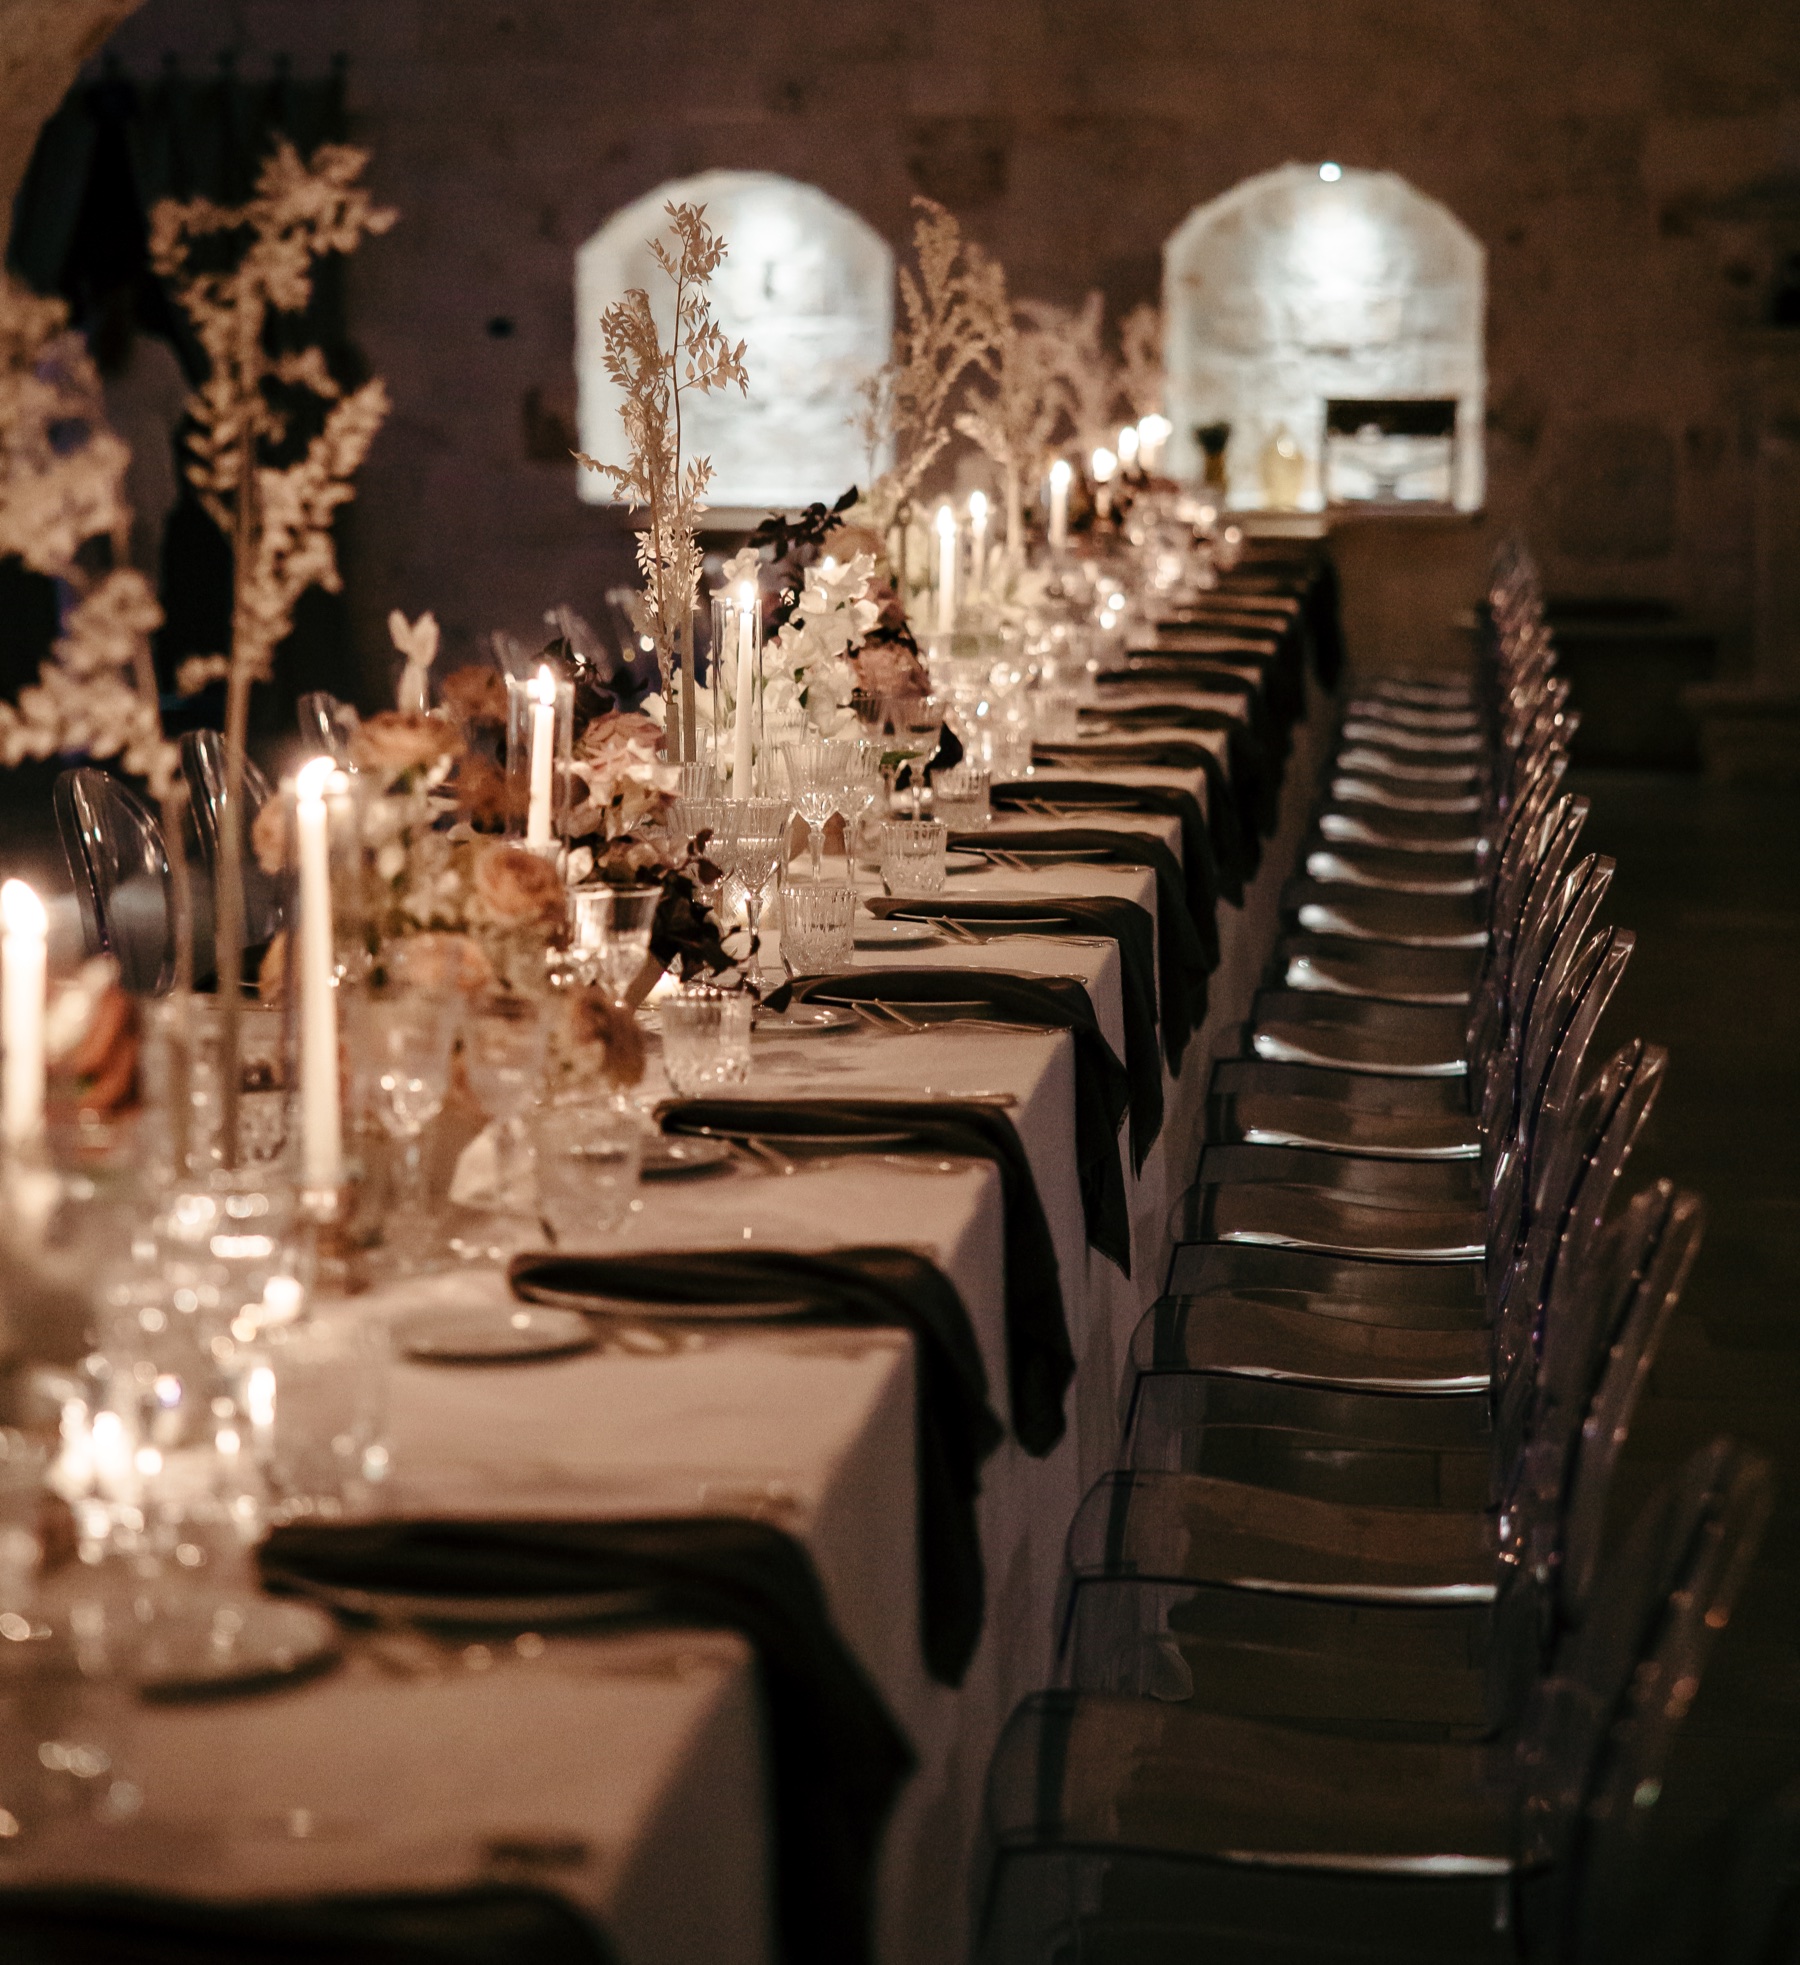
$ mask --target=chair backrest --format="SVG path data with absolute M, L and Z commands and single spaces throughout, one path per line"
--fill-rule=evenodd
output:
M 1563 1954 L 1586 1965 L 1614 1965 L 1643 1955 L 1631 1912 L 1643 1898 L 1651 1821 L 1680 1726 L 1693 1705 L 1709 1654 L 1729 1621 L 1769 1516 L 1773 1491 L 1767 1463 L 1722 1439 L 1690 1459 L 1666 1501 L 1645 1511 L 1648 1535 L 1633 1534 L 1597 1585 L 1589 1617 L 1569 1641 L 1566 1670 L 1560 1661 L 1542 1708 L 1549 1722 L 1531 1743 L 1530 1758 L 1573 1803 L 1561 1826 L 1567 1908 Z
M 83 766 L 60 773 L 53 787 L 53 808 L 80 911 L 88 954 L 109 953 L 118 964 L 121 986 L 133 994 L 153 995 L 165 992 L 173 984 L 175 959 L 169 863 L 160 826 L 149 806 L 123 782 L 99 768 Z
M 351 769 L 350 742 L 360 724 L 359 711 L 324 690 L 302 693 L 297 701 L 297 719 L 300 733 L 310 749 L 316 747 L 332 757 L 341 768 Z
M 210 878 L 217 879 L 220 831 L 226 802 L 227 760 L 222 733 L 208 729 L 185 733 L 180 744 L 182 768 L 189 792 L 189 803 L 202 860 Z M 244 759 L 242 832 L 245 943 L 252 947 L 271 940 L 282 922 L 282 893 L 280 880 L 263 872 L 249 844 L 256 817 L 275 792 L 253 759 Z

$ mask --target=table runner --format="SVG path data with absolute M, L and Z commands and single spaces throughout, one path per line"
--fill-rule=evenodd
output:
M 776 1825 L 776 1897 L 785 1955 L 792 1965 L 860 1965 L 870 1957 L 876 1862 L 882 1828 L 915 1758 L 870 1681 L 834 1630 L 811 1559 L 796 1541 L 771 1525 L 739 1515 L 680 1519 L 594 1521 L 516 1520 L 294 1524 L 275 1528 L 257 1553 L 266 1585 L 296 1594 L 395 1593 L 415 1599 L 534 1598 L 626 1591 L 649 1599 L 642 1613 L 657 1620 L 739 1630 L 757 1650 L 768 1711 Z
M 661 1110 L 664 1131 L 690 1134 L 722 1129 L 781 1137 L 784 1133 L 838 1136 L 854 1152 L 858 1135 L 905 1133 L 911 1150 L 989 1160 L 1000 1173 L 1004 1224 L 1004 1313 L 1009 1399 L 1013 1433 L 1027 1452 L 1039 1457 L 1051 1451 L 1065 1430 L 1064 1396 L 1075 1371 L 1055 1250 L 1031 1168 L 1010 1117 L 993 1106 L 973 1101 L 849 1097 L 679 1099 Z M 1121 1173 L 1114 1232 L 1130 1244 Z M 1116 1142 L 1111 1159 L 1118 1170 Z
M 856 1246 L 815 1254 L 775 1250 L 646 1252 L 620 1256 L 530 1253 L 515 1257 L 508 1272 L 514 1293 L 524 1300 L 606 1315 L 608 1299 L 636 1299 L 611 1311 L 644 1317 L 646 1298 L 678 1322 L 683 1303 L 741 1302 L 751 1318 L 757 1305 L 800 1297 L 826 1322 L 904 1327 L 915 1339 L 916 1468 L 919 1490 L 919 1553 L 924 1651 L 931 1674 L 946 1685 L 960 1685 L 983 1626 L 985 1588 L 975 1510 L 982 1463 L 1003 1438 L 1003 1428 L 989 1406 L 986 1374 L 966 1308 L 954 1286 L 929 1260 L 905 1248 Z

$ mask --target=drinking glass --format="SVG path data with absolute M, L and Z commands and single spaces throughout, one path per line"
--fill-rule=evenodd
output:
M 658 1010 L 661 1027 L 664 1071 L 673 1090 L 683 1096 L 694 1096 L 745 1082 L 749 1074 L 753 1003 L 747 992 L 726 992 L 706 985 L 683 986 L 661 999 Z
M 624 1101 L 607 1098 L 562 1102 L 540 1109 L 530 1122 L 537 1161 L 539 1204 L 545 1226 L 559 1247 L 583 1247 L 620 1224 L 630 1208 L 641 1164 L 643 1141 L 639 1120 Z
M 936 772 L 933 779 L 933 807 L 935 816 L 949 829 L 962 832 L 980 830 L 990 823 L 991 773 L 977 765 L 965 763 Z
M 1076 687 L 1060 683 L 1042 685 L 1036 693 L 1036 737 L 1043 742 L 1065 744 L 1075 741 L 1079 736 L 1079 716 L 1080 694 Z
M 824 740 L 785 745 L 782 752 L 793 802 L 808 826 L 813 878 L 819 880 L 822 870 L 823 827 L 839 807 L 842 790 L 851 777 L 855 760 L 856 742 L 843 740 Z
M 866 739 L 854 740 L 848 778 L 838 791 L 835 809 L 845 822 L 845 850 L 847 867 L 853 871 L 857 855 L 857 837 L 863 818 L 875 803 L 883 784 L 880 745 Z
M 947 829 L 939 820 L 886 821 L 881 828 L 880 874 L 887 894 L 898 896 L 923 896 L 942 892 L 945 884 Z
M 494 991 L 471 1004 L 464 1024 L 463 1056 L 471 1091 L 495 1124 L 494 1208 L 498 1213 L 517 1212 L 530 1183 L 531 1153 L 522 1118 L 539 1096 L 545 1068 L 550 1019 L 545 1005 L 533 996 Z
M 384 1132 L 401 1147 L 394 1211 L 385 1239 L 401 1269 L 417 1268 L 427 1262 L 434 1238 L 423 1172 L 422 1135 L 441 1111 L 448 1092 L 451 1056 L 461 999 L 452 994 L 413 988 L 386 993 L 368 993 L 353 999 L 353 1064 L 362 1105 L 372 1108 Z
M 914 820 L 920 819 L 924 767 L 941 743 L 945 711 L 939 698 L 924 694 L 900 695 L 874 695 L 858 692 L 851 701 L 869 739 L 880 747 L 885 768 L 892 773 L 896 786 L 901 769 L 907 771 Z
M 779 890 L 781 914 L 781 955 L 789 975 L 825 973 L 847 967 L 853 959 L 853 922 L 858 897 L 854 885 L 848 882 L 825 883 L 816 879 L 809 884 L 783 883 Z
M 602 886 L 575 889 L 571 896 L 573 954 L 577 972 L 584 983 L 601 987 L 615 1006 L 622 1007 L 648 956 L 654 920 L 663 895 L 660 887 L 620 888 Z
M 780 868 L 791 807 L 786 798 L 751 798 L 722 801 L 725 810 L 720 848 L 730 881 L 742 892 L 753 949 L 751 961 L 754 966 L 763 897 L 766 886 Z

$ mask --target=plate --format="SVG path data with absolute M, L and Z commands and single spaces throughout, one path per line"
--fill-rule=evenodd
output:
M 807 1036 L 856 1027 L 859 1020 L 849 1009 L 829 1004 L 801 1002 L 780 1013 L 759 1009 L 753 1026 L 755 1034 L 767 1036 Z
M 709 1172 L 731 1161 L 730 1143 L 722 1139 L 655 1135 L 645 1141 L 640 1178 L 647 1180 L 679 1179 Z
M 483 1363 L 519 1361 L 572 1354 L 593 1348 L 597 1339 L 585 1319 L 571 1310 L 518 1305 L 509 1308 L 476 1306 L 418 1311 L 395 1321 L 394 1340 L 404 1355 L 424 1362 Z
M 141 1694 L 148 1699 L 174 1700 L 278 1684 L 315 1670 L 336 1657 L 341 1643 L 333 1620 L 313 1605 L 248 1595 L 199 1592 L 190 1597 L 185 1592 L 161 1605 L 139 1639 L 130 1673 Z
M 911 947 L 929 945 L 942 939 L 941 931 L 933 923 L 915 920 L 882 920 L 857 921 L 853 929 L 853 942 L 856 947 L 868 949 L 895 947 Z

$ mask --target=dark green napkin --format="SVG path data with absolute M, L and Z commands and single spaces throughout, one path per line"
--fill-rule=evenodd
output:
M 1198 798 L 1181 786 L 1133 785 L 1107 780 L 1055 780 L 1002 782 L 991 787 L 991 801 L 996 810 L 1028 811 L 1034 804 L 1074 810 L 1084 808 L 1150 813 L 1177 818 L 1181 826 L 1183 879 L 1196 923 L 1212 922 L 1211 943 L 1217 946 L 1217 909 L 1222 891 L 1220 871 L 1213 854 L 1206 818 Z M 1232 898 L 1242 902 L 1241 884 Z
M 211 1901 L 108 1888 L 33 1888 L 0 1893 L 0 1950 L 11 1965 L 323 1965 L 518 1965 L 610 1965 L 614 1952 L 590 1920 L 550 1892 L 513 1885 L 477 1884 L 461 1890 L 295 1899 Z
M 743 1302 L 748 1319 L 760 1302 L 805 1300 L 811 1316 L 829 1323 L 910 1329 L 916 1342 L 916 1458 L 923 1650 L 932 1675 L 945 1685 L 960 1686 L 983 1626 L 984 1582 L 975 1506 L 982 1464 L 1005 1436 L 988 1403 L 987 1377 L 966 1308 L 952 1283 L 925 1257 L 901 1247 L 850 1247 L 817 1254 L 772 1249 L 635 1253 L 628 1256 L 527 1253 L 512 1259 L 511 1286 L 521 1299 L 594 1313 L 607 1298 L 655 1302 L 678 1320 L 684 1303 Z
M 790 1965 L 861 1965 L 872 1958 L 876 1868 L 884 1826 L 915 1758 L 873 1685 L 834 1629 L 812 1561 L 801 1544 L 771 1525 L 741 1516 L 606 1521 L 527 1520 L 300 1523 L 275 1528 L 258 1551 L 265 1584 L 304 1595 L 317 1588 L 396 1593 L 415 1598 L 545 1597 L 615 1591 L 648 1594 L 652 1620 L 734 1629 L 756 1648 L 768 1714 L 775 1815 L 776 1896 L 783 1951 Z
M 1188 880 L 1180 861 L 1151 833 L 1127 833 L 1106 825 L 1049 825 L 1024 831 L 1009 826 L 1004 833 L 953 833 L 949 842 L 958 851 L 981 853 L 990 847 L 997 853 L 1056 853 L 1064 848 L 1074 860 L 1089 861 L 1100 852 L 1116 867 L 1148 867 L 1155 875 L 1157 925 L 1183 942 L 1183 965 L 1211 974 L 1218 965 L 1218 900 L 1205 883 L 1208 870 L 1201 866 L 1197 880 Z M 1179 1069 L 1180 1057 L 1170 1057 L 1171 1068 Z
M 1253 878 L 1260 860 L 1260 841 L 1255 818 L 1255 786 L 1247 783 L 1248 761 L 1241 748 L 1248 740 L 1238 723 L 1239 743 L 1227 738 L 1228 762 L 1207 745 L 1180 739 L 1097 739 L 1073 744 L 1036 743 L 1035 760 L 1061 767 L 1135 768 L 1149 767 L 1202 772 L 1207 783 L 1207 816 L 1222 877 L 1241 886 Z
M 1056 904 L 992 902 L 978 912 L 989 920 L 1060 918 L 1072 928 L 1120 940 L 1127 1056 L 1123 1067 L 1100 1028 L 1085 985 L 1079 978 L 982 968 L 914 967 L 854 970 L 832 977 L 800 979 L 790 986 L 798 995 L 904 1004 L 982 1000 L 1000 1019 L 1069 1030 L 1074 1038 L 1077 1160 L 1088 1241 L 1129 1273 L 1129 1245 L 1123 1177 L 1118 1166 L 1117 1136 L 1121 1120 L 1129 1110 L 1135 1171 L 1159 1133 L 1162 1117 L 1162 1067 L 1156 1044 L 1151 922 L 1135 903 L 1083 899 Z M 963 905 L 953 901 L 874 896 L 866 903 L 877 916 L 901 915 L 927 919 L 959 915 Z
M 1004 1298 L 1009 1405 L 1014 1436 L 1029 1454 L 1040 1458 L 1054 1447 L 1065 1431 L 1064 1396 L 1075 1369 L 1054 1247 L 1030 1165 L 1011 1118 L 992 1105 L 974 1101 L 858 1098 L 852 1095 L 837 1098 L 676 1100 L 661 1110 L 664 1131 L 689 1134 L 727 1128 L 777 1139 L 788 1133 L 841 1137 L 848 1152 L 867 1134 L 906 1135 L 913 1151 L 989 1160 L 997 1167 L 1002 1186 Z M 1128 1238 L 1122 1177 L 1118 1181 L 1116 1229 Z M 1116 1121 L 1112 1161 L 1117 1168 Z M 897 1150 L 885 1144 L 870 1151 Z
M 1126 1068 L 1132 1080 L 1132 1155 L 1140 1168 L 1161 1126 L 1161 1063 L 1154 1035 L 1159 1020 L 1168 1057 L 1179 1057 L 1207 1010 L 1207 970 L 1183 971 L 1174 935 L 1158 938 L 1149 909 L 1108 894 L 1045 894 L 1042 900 L 984 900 L 973 894 L 949 900 L 905 900 L 900 896 L 877 896 L 868 903 L 871 914 L 901 914 L 970 924 L 1055 921 L 1085 935 L 1106 935 L 1118 944 L 1126 1034 Z M 1150 1079 L 1155 1079 L 1155 1131 L 1148 1128 Z

